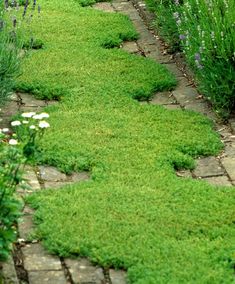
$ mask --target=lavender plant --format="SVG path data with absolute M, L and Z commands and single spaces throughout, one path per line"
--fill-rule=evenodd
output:
M 22 204 L 15 194 L 17 186 L 22 186 L 24 165 L 34 158 L 37 140 L 42 138 L 46 128 L 51 127 L 45 119 L 50 116 L 46 113 L 37 114 L 33 112 L 29 113 L 23 113 L 20 119 L 12 122 L 11 124 L 16 133 L 12 134 L 8 128 L 4 128 L 0 130 L 0 154 L 1 152 L 0 161 L 0 261 L 6 259 L 9 253 L 11 247 L 11 243 L 16 239 L 16 227 L 17 219 L 19 218 Z
M 181 39 L 181 45 L 184 52 L 189 63 L 194 69 L 199 83 L 199 87 L 202 91 L 222 115 L 227 115 L 235 107 L 235 60 L 234 56 L 235 46 L 235 35 L 234 30 L 235 26 L 234 22 L 235 16 L 235 5 L 234 1 L 228 0 L 186 0 L 182 6 L 174 5 L 179 15 L 176 22 Z
M 232 0 L 187 0 L 181 1 L 177 0 L 171 1 L 145 0 L 151 3 L 156 10 L 158 27 L 162 30 L 162 33 L 167 41 L 172 46 L 174 51 L 179 50 L 183 51 L 187 61 L 194 70 L 199 89 L 212 103 L 220 114 L 226 118 L 235 107 L 235 31 L 235 2 Z

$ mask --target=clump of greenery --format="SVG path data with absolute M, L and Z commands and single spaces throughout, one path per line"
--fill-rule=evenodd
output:
M 35 113 L 32 112 L 28 113 L 23 113 L 21 119 L 11 122 L 12 126 L 18 133 L 12 135 L 9 129 L 7 128 L 0 129 L 0 208 L 0 261 L 6 260 L 11 249 L 12 242 L 15 241 L 16 235 L 16 224 L 19 217 L 22 205 L 19 198 L 17 198 L 15 194 L 17 186 L 23 186 L 23 171 L 25 164 L 35 158 L 35 155 L 37 151 L 36 146 L 36 141 L 41 138 L 45 131 L 50 125 L 45 119 L 46 119 L 50 116 L 46 113 L 37 114 Z
M 0 104 L 3 104 L 6 100 L 13 87 L 15 78 L 19 73 L 19 42 L 16 33 L 16 23 L 14 17 L 12 21 L 7 18 L 11 16 L 6 10 L 3 4 L 4 3 L 0 3 Z
M 200 89 L 212 103 L 220 114 L 226 118 L 235 107 L 235 59 L 234 54 L 235 46 L 234 29 L 235 5 L 233 0 L 223 1 L 212 0 L 208 1 L 203 0 L 169 1 L 146 0 L 151 9 L 156 11 L 156 22 L 167 42 L 172 46 L 173 50 L 177 50 L 181 49 L 185 54 L 188 62 L 193 69 Z
M 230 188 L 224 187 L 216 188 L 204 182 L 178 178 L 175 174 L 175 169 L 184 168 L 192 169 L 194 165 L 194 158 L 201 155 L 215 155 L 222 149 L 222 145 L 209 120 L 196 113 L 178 110 L 169 111 L 160 106 L 142 105 L 132 98 L 143 97 L 150 98 L 156 91 L 173 88 L 176 82 L 172 75 L 152 60 L 129 54 L 117 48 L 103 48 L 109 37 L 116 40 L 136 38 L 136 33 L 127 17 L 114 13 L 105 13 L 88 8 L 81 8 L 76 1 L 42 0 L 44 23 L 41 28 L 36 20 L 32 26 L 35 36 L 43 40 L 46 48 L 30 52 L 24 61 L 22 75 L 18 81 L 19 85 L 34 86 L 36 80 L 40 86 L 55 86 L 59 83 L 67 92 L 58 104 L 46 108 L 50 114 L 51 130 L 38 145 L 41 151 L 38 162 L 55 166 L 67 173 L 82 170 L 90 170 L 92 180 L 68 186 L 58 191 L 48 190 L 29 196 L 29 203 L 38 210 L 35 217 L 38 224 L 38 233 L 49 250 L 62 256 L 72 255 L 89 257 L 93 261 L 106 267 L 110 266 L 127 269 L 130 283 L 231 283 L 233 279 L 233 258 L 232 241 L 234 233 L 233 214 L 235 192 Z

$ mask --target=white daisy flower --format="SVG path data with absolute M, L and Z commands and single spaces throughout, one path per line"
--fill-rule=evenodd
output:
M 46 128 L 50 127 L 50 124 L 48 122 L 44 121 L 40 121 L 39 123 L 39 127 L 42 128 Z
M 22 113 L 21 116 L 25 118 L 31 118 L 33 116 L 37 114 L 34 112 L 25 112 L 27 113 Z
M 12 121 L 11 124 L 13 126 L 17 126 L 21 125 L 21 122 L 19 121 Z
M 17 145 L 18 143 L 19 142 L 15 139 L 10 139 L 8 143 L 11 145 Z

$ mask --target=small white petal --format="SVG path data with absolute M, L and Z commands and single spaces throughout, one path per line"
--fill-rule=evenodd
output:
M 22 113 L 21 116 L 25 118 L 30 118 L 36 114 L 35 112 L 25 112 L 27 113 Z
M 4 128 L 0 131 L 4 133 L 5 133 L 9 132 L 9 128 Z
M 21 125 L 21 122 L 19 121 L 12 121 L 11 124 L 13 126 L 17 126 Z
M 50 127 L 50 124 L 48 122 L 44 121 L 40 121 L 39 123 L 39 127 L 42 128 L 46 128 Z
M 32 118 L 37 120 L 41 120 L 43 117 L 42 118 L 40 114 L 37 114 L 32 117 Z
M 36 126 L 34 125 L 32 125 L 28 128 L 32 129 L 36 129 Z
M 17 145 L 18 143 L 18 141 L 14 139 L 10 139 L 9 142 L 10 145 Z
M 28 124 L 29 122 L 30 121 L 23 120 L 22 123 L 24 124 Z
M 44 112 L 45 113 L 41 113 L 40 116 L 43 118 L 49 118 L 49 114 Z

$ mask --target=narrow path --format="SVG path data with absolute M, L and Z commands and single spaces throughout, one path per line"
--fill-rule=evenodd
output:
M 216 157 L 203 158 L 198 161 L 198 166 L 193 172 L 187 171 L 182 171 L 177 173 L 178 176 L 185 177 L 202 178 L 215 185 L 226 185 L 230 186 L 235 185 L 235 120 L 231 120 L 230 125 L 222 125 L 216 121 L 216 117 L 203 99 L 191 85 L 183 72 L 178 69 L 173 59 L 168 55 L 162 53 L 161 43 L 153 31 L 148 29 L 139 14 L 138 9 L 144 13 L 144 3 L 140 2 L 136 3 L 136 8 L 130 1 L 124 1 L 116 0 L 111 3 L 98 3 L 94 5 L 94 8 L 103 10 L 109 12 L 120 12 L 129 16 L 140 35 L 140 39 L 135 42 L 125 42 L 121 47 L 129 52 L 142 56 L 150 57 L 163 64 L 176 75 L 179 81 L 179 85 L 174 91 L 170 92 L 159 93 L 154 96 L 151 101 L 139 102 L 143 104 L 155 104 L 162 105 L 169 109 L 193 110 L 204 114 L 210 117 L 214 122 L 217 130 L 225 146 L 225 150 L 220 156 Z M 39 240 L 35 240 L 30 237 L 34 228 L 32 219 L 33 213 L 32 209 L 25 207 L 23 211 L 23 216 L 18 226 L 19 234 L 18 242 L 15 244 L 14 259 L 10 258 L 9 262 L 5 264 L 3 271 L 6 278 L 6 283 L 28 283 L 32 284 L 47 283 L 57 284 L 68 283 L 97 283 L 122 284 L 126 283 L 124 271 L 117 271 L 113 269 L 107 269 L 95 266 L 86 259 L 74 260 L 76 259 L 66 259 L 51 255 L 45 251 L 41 245 Z M 23 198 L 25 194 L 48 188 L 53 188 L 57 189 L 72 182 L 77 182 L 89 179 L 89 174 L 85 172 L 68 176 L 61 173 L 53 167 L 41 167 L 37 168 L 27 168 L 25 176 L 32 190 L 18 192 Z M 10 116 L 19 111 L 26 111 L 39 110 L 49 103 L 37 100 L 26 94 L 19 94 L 12 97 L 12 101 L 2 112 L 3 121 L 1 123 L 1 127 L 5 126 L 9 122 Z M 49 104 L 56 103 L 51 101 Z M 15 270 L 15 266 L 17 271 L 17 276 Z

